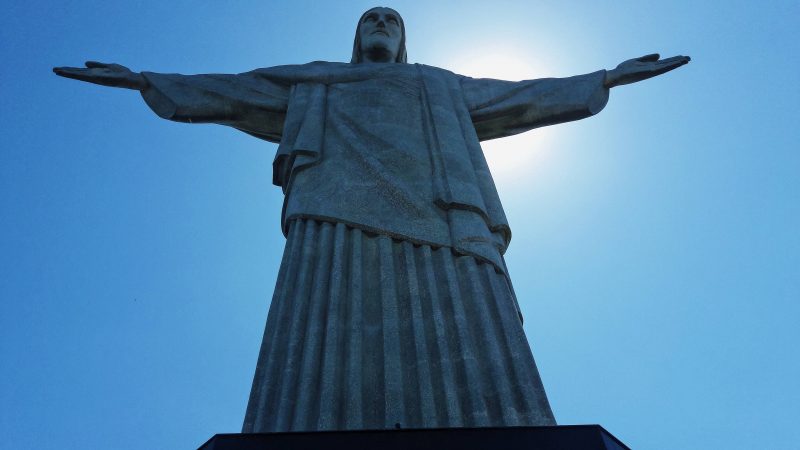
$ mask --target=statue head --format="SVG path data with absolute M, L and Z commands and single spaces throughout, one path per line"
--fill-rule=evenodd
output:
M 359 63 L 368 61 L 377 62 L 392 62 L 403 63 L 407 62 L 405 43 L 405 30 L 403 21 L 400 15 L 394 9 L 383 7 L 375 7 L 365 12 L 359 20 L 356 30 L 351 63 Z

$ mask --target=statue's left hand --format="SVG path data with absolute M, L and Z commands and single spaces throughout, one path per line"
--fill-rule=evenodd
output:
M 651 54 L 641 57 L 628 60 L 621 63 L 614 69 L 607 71 L 604 84 L 608 88 L 633 83 L 657 76 L 677 68 L 688 63 L 692 59 L 687 56 L 677 56 L 663 59 L 659 59 L 659 54 Z
M 102 63 L 94 61 L 87 61 L 85 64 L 86 68 L 68 67 L 57 67 L 53 68 L 53 72 L 57 75 L 64 77 L 106 86 L 140 90 L 146 89 L 148 85 L 146 79 L 139 73 L 133 72 L 126 67 L 119 64 L 109 63 Z

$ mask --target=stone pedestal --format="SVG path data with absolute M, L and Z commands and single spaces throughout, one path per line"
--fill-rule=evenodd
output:
M 490 450 L 494 449 L 515 450 L 631 450 L 599 425 L 569 425 L 567 426 L 423 429 L 373 430 L 316 432 L 298 432 L 243 434 L 217 434 L 199 448 L 199 450 L 341 450 L 366 449 L 397 450 Z

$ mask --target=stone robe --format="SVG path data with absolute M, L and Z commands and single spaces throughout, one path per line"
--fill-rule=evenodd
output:
M 555 423 L 522 329 L 519 311 L 502 256 L 512 236 L 478 141 L 517 134 L 537 127 L 584 118 L 601 111 L 608 99 L 603 71 L 577 77 L 513 82 L 463 77 L 442 69 L 416 64 L 352 64 L 319 62 L 296 66 L 279 66 L 236 75 L 182 75 L 143 73 L 150 85 L 141 95 L 160 117 L 176 121 L 225 124 L 271 142 L 280 142 L 273 166 L 273 182 L 285 191 L 282 226 L 288 240 L 260 354 L 244 428 L 245 432 L 403 427 L 543 425 Z

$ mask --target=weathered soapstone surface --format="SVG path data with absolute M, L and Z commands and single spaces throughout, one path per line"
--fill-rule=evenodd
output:
M 279 145 L 273 167 L 273 182 L 286 193 L 281 225 L 288 239 L 255 374 L 243 432 L 411 427 L 423 428 L 552 425 L 556 423 L 522 329 L 522 321 L 503 257 L 512 236 L 479 142 L 520 133 L 535 128 L 589 117 L 604 108 L 610 88 L 656 76 L 687 63 L 690 58 L 681 56 L 660 60 L 657 54 L 622 62 L 616 69 L 567 78 L 514 82 L 464 77 L 436 67 L 407 63 L 403 18 L 389 8 L 372 8 L 359 19 L 350 63 L 323 62 L 267 68 L 240 74 L 186 75 L 133 72 L 121 65 L 88 62 L 85 68 L 55 68 L 58 75 L 99 84 L 138 90 L 156 114 L 172 121 L 224 124 Z

